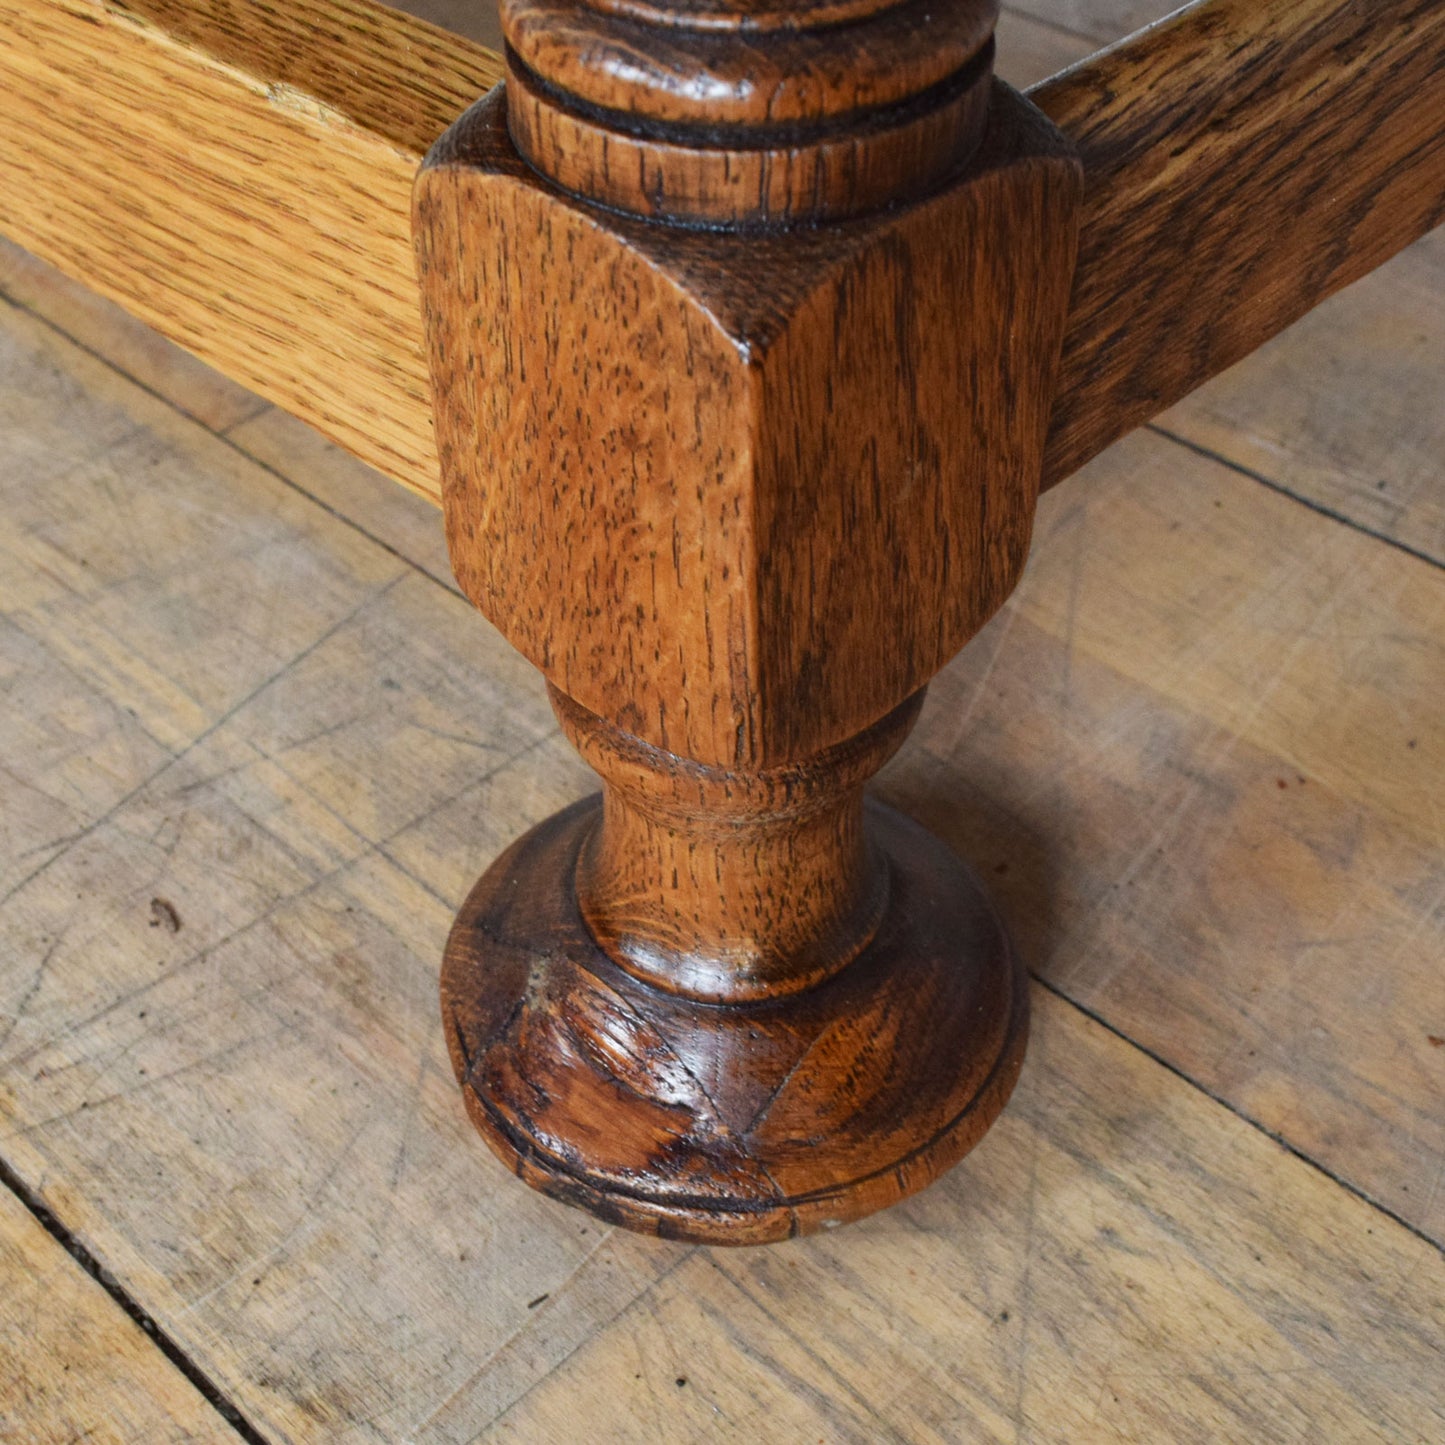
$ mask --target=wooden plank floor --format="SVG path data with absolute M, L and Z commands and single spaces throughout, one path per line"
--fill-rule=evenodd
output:
M 464 1118 L 440 1039 L 435 970 L 451 914 L 476 875 L 514 834 L 591 786 L 555 729 L 538 680 L 454 592 L 434 512 L 12 248 L 0 248 L 0 1110 L 0 1439 L 355 1441 L 1439 1441 L 1445 1434 L 1445 494 L 1445 236 L 1416 247 L 1045 498 L 1028 576 L 1012 604 L 938 681 L 916 738 L 880 783 L 988 875 L 1037 980 L 1032 1048 L 1015 1101 L 975 1155 L 924 1196 L 845 1232 L 753 1253 L 689 1249 L 611 1231 L 519 1187 L 484 1151 Z M 1011 19 L 1026 80 L 1154 12 L 1116 0 L 1074 0 Z

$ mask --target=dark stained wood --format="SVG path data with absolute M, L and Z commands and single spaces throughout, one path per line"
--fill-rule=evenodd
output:
M 1026 1038 L 1027 984 L 977 880 L 932 836 L 891 809 L 869 805 L 870 842 L 891 884 L 878 930 L 860 956 L 819 986 L 727 1007 L 707 1006 L 637 979 L 600 948 L 578 913 L 570 880 L 601 825 L 597 800 L 586 800 L 552 818 L 514 845 L 474 888 L 449 938 L 441 985 L 450 1053 L 472 1118 L 497 1153 L 529 1184 L 634 1230 L 717 1244 L 758 1244 L 837 1225 L 887 1206 L 925 1186 L 965 1154 L 994 1120 L 1017 1081 Z
M 1434 699 L 1444 575 L 1146 433 L 1095 466 L 1091 484 L 1043 498 L 1034 561 L 1003 615 L 940 678 L 884 794 L 971 858 L 1015 925 L 1022 957 L 1073 993 L 1079 967 L 1115 971 L 1110 989 L 1078 996 L 1124 1039 L 1036 985 L 1026 1069 L 989 1137 L 939 1183 L 870 1221 L 761 1250 L 695 1250 L 605 1227 L 518 1184 L 474 1137 L 452 1076 L 437 1015 L 436 968 L 451 920 L 486 859 L 596 783 L 557 737 L 537 678 L 471 609 L 386 551 L 429 565 L 428 509 L 276 413 L 246 427 L 247 447 L 294 481 L 287 486 L 33 319 L 1 307 L 5 630 L 5 891 L 58 849 L 66 852 L 0 908 L 0 1078 L 6 1121 L 0 1153 L 268 1441 L 562 1439 L 716 1441 L 723 1417 L 739 1439 L 955 1439 L 964 1420 L 991 1437 L 1272 1440 L 1286 1419 L 1317 1438 L 1435 1440 L 1444 1406 L 1438 1347 L 1445 1258 L 1336 1179 L 1441 1238 L 1439 1048 L 1442 864 L 1431 817 L 1444 775 Z M 15 1369 L 44 1379 L 44 1334 L 22 1313 Z M 1412 849 L 1374 839 L 1384 801 L 1411 812 Z M 1279 791 L 1302 735 L 1330 776 Z M 1168 1006 L 1155 963 L 1212 1010 L 1213 1024 Z M 190 756 L 118 806 L 168 755 L 219 723 Z M 1376 399 L 1339 375 L 1328 400 L 1364 413 Z M 155 895 L 177 904 L 181 934 L 148 928 Z M 1249 1117 L 1328 1169 L 1325 1174 L 1258 1132 Z M 1336 1051 L 1352 1054 L 1354 1075 L 1320 1072 Z
M 505 0 L 500 10 L 507 44 L 509 121 L 512 139 L 523 156 L 558 185 L 590 199 L 641 214 L 709 223 L 813 221 L 863 213 L 919 194 L 955 175 L 976 148 L 986 121 L 998 0 L 838 0 L 822 5 L 803 0 L 714 0 L 693 4 L 590 5 L 576 0 Z
M 882 854 L 868 840 L 862 813 L 863 786 L 902 744 L 919 715 L 921 692 L 867 731 L 801 763 L 757 772 L 711 767 L 661 751 L 597 718 L 554 689 L 551 699 L 568 738 L 604 781 L 604 818 L 580 856 L 576 879 L 578 904 L 593 936 L 624 970 L 660 989 L 710 1003 L 748 1003 L 809 989 L 847 967 L 875 935 L 888 904 L 890 879 Z
M 803 760 L 868 728 L 920 689 L 990 617 L 1012 589 L 1027 553 L 1042 443 L 1074 244 L 1077 167 L 1050 127 L 1017 94 L 995 85 L 989 128 L 966 178 L 912 207 L 826 228 L 702 232 L 602 212 L 549 187 L 514 151 L 498 93 L 473 108 L 435 148 L 417 186 L 417 230 L 452 564 L 469 598 L 567 697 L 657 747 L 707 763 L 762 768 Z
M 943 846 L 890 814 L 864 810 L 863 785 L 905 738 L 928 681 L 1005 600 L 1025 561 L 1076 239 L 1079 166 L 1035 108 L 991 79 L 993 4 L 709 4 L 688 7 L 507 4 L 509 83 L 466 114 L 433 149 L 416 188 L 416 228 L 434 385 L 449 552 L 462 590 L 547 676 L 564 730 L 605 781 L 604 803 L 554 818 L 484 875 L 453 932 L 442 986 L 454 1061 L 478 1128 L 527 1181 L 631 1227 L 709 1242 L 757 1243 L 855 1218 L 920 1188 L 969 1149 L 1004 1103 L 1023 1057 L 1023 995 L 1007 944 L 976 885 Z
M 1368 5 L 1327 0 L 1202 0 L 1166 23 L 1032 91 L 1031 97 L 1077 145 L 1086 170 L 1086 198 L 1078 266 L 1044 470 L 1044 487 L 1060 482 L 1107 445 L 1246 355 L 1334 292 L 1376 267 L 1445 218 L 1445 7 L 1436 0 L 1382 0 Z

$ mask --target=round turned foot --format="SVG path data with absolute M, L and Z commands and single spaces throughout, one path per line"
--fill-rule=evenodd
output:
M 460 913 L 448 942 L 442 976 L 443 1013 L 451 1055 L 472 1119 L 497 1153 L 527 1183 L 614 1223 L 667 1237 L 717 1244 L 764 1243 L 857 1219 L 921 1189 L 958 1161 L 982 1136 L 1004 1105 L 1020 1071 L 1027 1030 L 1026 982 L 997 918 L 976 879 L 944 845 L 900 814 L 870 801 L 865 832 L 886 876 L 886 899 L 876 933 L 846 967 L 811 987 L 767 1001 L 707 1003 L 656 986 L 619 967 L 593 940 L 578 905 L 577 859 L 602 818 L 597 797 L 557 814 L 518 841 L 478 882 Z

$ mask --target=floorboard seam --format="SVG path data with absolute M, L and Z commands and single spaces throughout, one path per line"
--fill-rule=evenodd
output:
M 1253 481 L 1317 514 L 1328 518 L 1397 550 L 1436 569 L 1445 570 L 1445 560 L 1372 528 L 1343 513 L 1295 492 L 1285 485 L 1212 449 L 1152 423 L 1146 423 L 1142 428 L 1232 472 Z
M 1218 1094 L 1162 1055 L 1137 1040 L 1096 1011 L 1071 996 L 1058 986 L 1035 972 L 1030 975 L 1039 986 L 1163 1068 L 1173 1076 L 1205 1096 L 1252 1129 L 1268 1138 L 1289 1154 L 1307 1165 L 1377 1213 L 1389 1219 L 1436 1252 L 1445 1257 L 1445 1246 L 1395 1211 L 1325 1165 L 1280 1134 Z
M 249 1445 L 271 1444 L 246 1418 L 210 1378 L 158 1324 L 153 1316 L 141 1306 L 105 1268 L 98 1259 L 25 1183 L 4 1158 L 0 1156 L 0 1180 L 45 1230 L 89 1276 L 99 1284 L 120 1308 L 145 1334 L 167 1359 L 196 1389 L 221 1418 Z

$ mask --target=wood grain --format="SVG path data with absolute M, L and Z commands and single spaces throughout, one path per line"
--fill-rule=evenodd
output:
M 1445 1239 L 1437 1180 L 1444 1143 L 1438 1125 L 1438 969 L 1438 816 L 1441 810 L 1439 604 L 1432 573 L 1202 457 L 1145 433 L 1095 462 L 1079 488 L 1046 497 L 1035 556 L 1017 599 L 935 684 L 917 739 L 938 764 L 895 765 L 885 776 L 890 800 L 925 820 L 988 875 L 1030 960 L 1169 1059 L 1178 1058 L 1213 1090 L 1439 1240 Z M 1426 536 L 1439 467 L 1425 443 L 1436 412 L 1407 399 L 1430 393 L 1445 331 L 1437 322 L 1430 240 L 1329 304 L 1284 365 L 1265 352 L 1224 381 L 1278 441 L 1254 459 L 1296 486 L 1331 464 L 1400 489 L 1400 526 Z M 416 855 L 460 892 L 471 882 L 440 841 Z M 1310 428 L 1291 430 L 1312 358 L 1339 358 L 1308 376 Z M 1248 457 L 1254 443 L 1219 424 L 1210 441 Z M 329 500 L 363 494 L 361 475 L 327 482 Z M 1334 462 L 1321 448 L 1331 435 L 1355 440 Z M 277 429 L 265 456 L 280 462 L 290 428 Z M 310 453 L 296 454 L 298 480 L 311 474 Z M 1400 344 L 1424 371 L 1401 371 Z
M 103 366 L 5 307 L 0 366 L 4 504 L 15 525 L 0 530 L 0 624 L 7 706 L 0 710 L 0 753 L 6 760 L 0 923 L 0 1151 L 131 1295 L 165 1318 L 168 1332 L 273 1439 L 405 1439 L 431 1411 L 480 1423 L 561 1359 L 669 1261 L 619 1240 L 594 1257 L 601 1233 L 517 1185 L 490 1162 L 461 1110 L 437 1018 L 436 961 L 463 888 L 439 901 L 420 841 L 438 810 L 466 815 L 447 845 L 452 864 L 472 875 L 514 832 L 580 794 L 588 774 L 560 743 L 536 675 L 455 595 Z M 537 1335 L 528 1302 L 551 1292 L 568 1301 Z M 506 763 L 539 748 L 542 771 L 506 773 Z M 173 906 L 180 927 L 151 926 L 157 897 Z M 98 1024 L 111 1040 L 93 1049 L 81 1039 Z M 492 1249 L 517 1229 L 527 1251 Z M 363 1216 L 348 1211 L 364 1196 L 383 1209 Z M 64 1160 L 76 1144 L 92 1161 Z
M 1156 426 L 1419 555 L 1445 565 L 1445 487 L 1441 487 L 1441 459 L 1445 454 L 1445 408 L 1440 405 L 1445 354 L 1445 232 L 1438 230 L 1311 313 L 1237 366 L 1155 419 Z
M 586 1400 L 593 1427 L 609 1441 L 713 1440 L 725 1435 L 813 1440 L 1243 1440 L 1284 1443 L 1308 1436 L 1367 1442 L 1432 1440 L 1445 1417 L 1438 1337 L 1445 1266 L 1430 1245 L 1382 1225 L 1366 1204 L 1336 1197 L 1332 1184 L 1176 1081 L 1127 1045 L 1039 990 L 1035 1040 L 1020 1091 L 984 1146 L 929 1193 L 852 1231 L 761 1251 L 698 1251 L 640 1298 L 612 1326 L 500 1418 L 497 1439 L 553 1438 Z
M 863 785 L 905 738 L 927 681 L 1003 602 L 1022 569 L 1074 255 L 1080 170 L 1058 135 L 1018 94 L 991 80 L 993 4 L 755 8 L 725 2 L 696 13 L 662 5 L 622 18 L 587 6 L 520 0 L 504 6 L 509 82 L 466 113 L 433 149 L 417 182 L 415 213 L 450 555 L 462 589 L 548 678 L 564 731 L 605 781 L 601 808 L 572 809 L 517 843 L 473 889 L 448 943 L 442 988 L 453 1063 L 477 1127 L 521 1179 L 616 1223 L 700 1243 L 761 1243 L 847 1222 L 922 1189 L 977 1142 L 1014 1086 L 1026 1035 L 1021 977 L 982 891 L 949 852 L 893 814 L 864 807 Z M 592 152 L 567 142 L 568 126 L 594 136 Z
M 0 1185 L 0 1438 L 24 1445 L 68 1445 L 81 1439 L 103 1443 L 152 1441 L 159 1445 L 236 1441 L 236 1435 L 195 1388 L 169 1362 L 140 1328 L 48 1233 L 9 1190 Z
M 475 1148 L 435 1030 L 434 957 L 475 872 L 513 836 L 593 784 L 555 733 L 536 679 L 455 595 L 412 572 L 384 593 L 395 558 L 333 514 L 362 469 L 333 454 L 324 509 L 7 310 L 0 332 L 0 477 L 36 479 L 7 493 L 1 562 L 4 759 L 38 789 L 6 795 L 0 962 L 1 1151 L 273 1440 L 541 1438 L 586 1418 L 621 1439 L 795 1432 L 800 1438 L 1005 1437 L 1433 1439 L 1439 1432 L 1440 1258 L 1431 1248 L 1049 993 L 1035 994 L 1035 1048 L 1009 1112 L 951 1179 L 886 1217 L 749 1262 L 597 1231 L 511 1181 Z M 1321 517 L 1295 557 L 1278 543 L 1304 513 L 1215 464 L 1145 435 L 1045 502 L 1035 569 L 1049 564 L 1049 629 L 1012 609 L 939 682 L 916 749 L 889 772 L 890 796 L 925 815 L 986 872 L 1034 960 L 1060 960 L 1123 898 L 1120 968 L 1097 1006 L 1156 1021 L 1150 1042 L 1168 1062 L 1193 1034 L 1158 998 L 1157 956 L 1205 992 L 1228 967 L 1221 1012 L 1267 1038 L 1298 1002 L 1316 1011 L 1256 1060 L 1250 1099 L 1294 1101 L 1268 1116 L 1284 1128 L 1349 1107 L 1366 1124 L 1332 1135 L 1334 1170 L 1367 1194 L 1394 1177 L 1426 1195 L 1440 1156 L 1381 1112 L 1403 1091 L 1427 1111 L 1439 1090 L 1419 991 L 1442 947 L 1429 879 L 1398 885 L 1410 853 L 1383 836 L 1373 796 L 1410 797 L 1387 738 L 1351 725 L 1315 743 L 1334 755 L 1331 787 L 1278 789 L 1299 718 L 1227 745 L 1287 645 L 1270 621 L 1275 596 L 1299 598 L 1282 629 L 1297 636 L 1315 594 L 1298 592 L 1334 531 L 1323 588 L 1359 577 L 1342 613 L 1315 630 L 1312 668 L 1287 694 L 1345 687 L 1360 719 L 1432 714 L 1395 666 L 1366 664 L 1392 638 L 1401 658 L 1439 625 L 1425 568 L 1349 620 L 1393 572 L 1394 553 Z M 320 451 L 283 455 L 292 427 L 243 427 L 306 484 Z M 222 598 L 211 618 L 174 599 L 182 555 Z M 1188 840 L 1175 867 L 1130 868 L 1167 822 Z M 350 576 L 349 606 L 306 620 L 316 579 Z M 1067 604 L 1084 539 L 1121 537 Z M 433 514 L 397 491 L 397 549 Z M 141 725 L 193 750 L 127 800 L 168 759 Z M 176 904 L 181 933 L 149 928 L 151 898 Z M 1435 771 L 1420 766 L 1413 805 L 1424 827 Z M 1321 1069 L 1339 1048 L 1355 1050 L 1351 1070 Z M 1198 588 L 1157 584 L 1164 561 Z M 1283 958 L 1304 970 L 1269 992 Z M 358 518 L 382 526 L 378 495 Z M 1369 971 L 1348 936 L 1370 939 Z M 1337 947 L 1313 947 L 1338 920 Z
M 835 5 L 786 0 L 760 8 L 744 0 L 696 7 L 643 3 L 620 14 L 575 0 L 503 0 L 509 132 L 518 152 L 541 173 L 574 194 L 636 214 L 708 225 L 815 223 L 860 215 L 925 194 L 960 173 L 982 138 L 989 102 L 997 0 L 956 0 L 942 7 L 927 0 L 853 0 Z
M 293 411 L 405 485 L 435 498 L 439 490 L 427 381 L 405 234 L 410 173 L 434 136 L 501 74 L 498 58 L 470 42 L 358 0 L 229 7 L 91 0 L 6 0 L 0 64 L 0 163 L 8 178 L 0 208 L 5 233 L 114 298 L 220 369 Z M 1369 11 L 1301 0 L 1262 9 L 1239 0 L 1212 0 L 1036 97 L 1084 147 L 1093 196 L 1065 376 L 1044 480 L 1059 481 L 1112 438 L 1163 408 L 1428 228 L 1440 215 L 1440 15 L 1428 0 L 1403 0 Z M 1048 16 L 1102 39 L 1158 12 L 1149 5 Z M 1004 72 L 1012 33 L 1063 45 L 1057 32 L 1005 15 Z M 1372 75 L 1368 105 L 1356 107 L 1349 80 L 1356 62 Z M 1135 280 L 1145 272 L 1173 279 L 1143 308 Z M 1275 210 L 1291 194 L 1299 196 L 1286 241 Z M 1192 316 L 1192 340 L 1170 348 L 1180 316 Z M 1323 236 L 1335 237 L 1308 267 L 1296 258 Z M 164 115 L 140 102 L 160 89 L 170 98 Z M 1352 157 L 1346 173 L 1333 164 L 1342 146 Z M 64 136 L 52 122 L 57 112 L 72 118 Z
M 1025 957 L 1051 984 L 1439 1243 L 1445 1243 L 1445 1120 L 1440 1111 L 1445 1010 L 1442 819 L 1445 814 L 1445 735 L 1438 704 L 1445 682 L 1445 589 L 1441 572 L 1160 437 L 1141 432 L 1095 464 L 1074 497 L 1066 488 L 1044 499 L 1035 561 L 1005 615 L 937 681 L 917 738 L 937 764 L 888 783 L 884 796 L 927 823 L 990 876 Z M 1343 389 L 1337 403 L 1348 412 L 1369 403 Z
M 873 803 L 860 821 L 883 888 L 864 940 L 815 939 L 773 962 L 775 973 L 759 980 L 750 957 L 707 958 L 691 938 L 669 952 L 628 936 L 626 953 L 579 917 L 578 893 L 587 907 L 587 853 L 601 840 L 599 799 L 588 799 L 549 819 L 513 845 L 472 890 L 449 937 L 442 978 L 443 1012 L 452 1059 L 472 1120 L 501 1159 L 526 1183 L 612 1223 L 665 1238 L 732 1246 L 769 1243 L 839 1226 L 888 1207 L 928 1186 L 973 1148 L 998 1115 L 1018 1079 L 1027 1035 L 1027 985 L 982 887 L 952 853 L 909 819 Z M 664 886 L 649 877 L 643 906 L 654 910 Z M 820 982 L 802 970 L 821 962 L 831 970 Z
M 1445 218 L 1445 10 L 1434 0 L 1395 0 L 1363 7 L 1326 0 L 1204 0 L 1141 37 L 1038 87 L 1030 95 L 1078 147 L 1087 173 L 1080 253 L 1044 470 L 1045 487 L 1063 480 L 1104 447 L 1238 360 L 1340 288 L 1376 267 Z
M 435 495 L 436 463 L 407 216 L 412 178 L 424 150 L 458 112 L 499 77 L 496 59 L 480 48 L 389 10 L 351 0 L 237 6 L 145 0 L 124 6 L 101 0 L 5 0 L 0 6 L 0 231 L 95 287 L 234 379 L 313 422 L 330 436 L 406 485 Z
M 974 169 L 918 205 L 835 228 L 705 233 L 606 213 L 559 194 L 522 162 L 508 140 L 502 96 L 480 103 L 439 144 L 417 184 L 417 222 L 452 562 L 465 594 L 569 698 L 654 746 L 708 764 L 754 769 L 800 761 L 873 725 L 921 688 L 1008 596 L 1026 554 L 1040 449 L 1072 252 L 1077 173 L 1065 147 L 1024 101 L 1000 87 Z
M 215 431 L 224 431 L 259 414 L 267 406 L 263 399 L 203 363 L 93 290 L 73 282 L 35 256 L 0 237 L 0 295 L 17 305 L 45 317 L 80 343 L 97 349 L 111 364 Z

